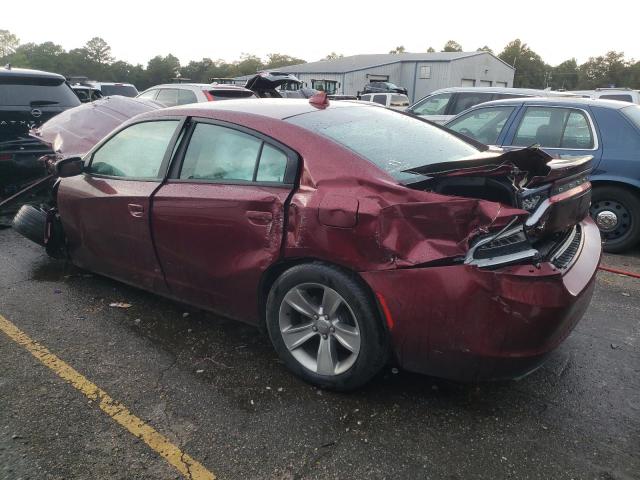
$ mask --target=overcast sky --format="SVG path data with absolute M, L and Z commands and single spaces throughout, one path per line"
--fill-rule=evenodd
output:
M 623 51 L 627 58 L 640 59 L 640 43 L 637 36 L 640 23 L 640 1 L 625 2 L 615 13 L 605 14 L 606 3 L 597 7 L 584 1 L 481 2 L 477 0 L 439 1 L 344 1 L 340 2 L 227 0 L 150 2 L 137 0 L 80 1 L 60 0 L 2 0 L 0 29 L 7 29 L 16 34 L 23 43 L 53 41 L 67 50 L 81 46 L 93 36 L 100 36 L 111 46 L 113 55 L 118 59 L 144 64 L 155 55 L 175 54 L 183 64 L 206 57 L 234 61 L 245 51 L 263 57 L 272 52 L 287 54 L 313 62 L 333 51 L 347 55 L 366 53 L 385 53 L 402 44 L 408 52 L 424 52 L 430 45 L 439 51 L 447 40 L 457 40 L 467 52 L 488 44 L 497 55 L 510 40 L 521 38 L 548 63 L 554 65 L 575 56 L 579 63 L 610 50 Z

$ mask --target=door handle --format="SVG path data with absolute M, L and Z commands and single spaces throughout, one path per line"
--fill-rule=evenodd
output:
M 143 217 L 144 213 L 144 208 L 142 205 L 136 204 L 129 204 L 127 205 L 130 215 L 136 218 L 139 218 Z
M 272 222 L 273 216 L 271 212 L 257 211 L 246 211 L 246 215 L 250 222 L 256 225 L 266 225 Z

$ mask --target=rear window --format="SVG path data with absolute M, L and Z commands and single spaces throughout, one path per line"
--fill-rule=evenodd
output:
M 18 77 L 13 76 L 9 77 L 0 77 L 0 105 L 15 106 L 23 106 L 27 105 L 38 106 L 55 105 L 68 107 L 80 105 L 80 101 L 71 88 L 63 80 L 55 78 L 46 78 Z
M 139 94 L 137 90 L 134 86 L 128 85 L 102 85 L 100 88 L 103 96 L 118 95 L 130 97 L 135 97 Z
M 409 107 L 409 100 L 407 96 L 405 95 L 399 94 L 401 95 L 392 95 L 391 97 L 390 106 L 395 107 L 405 106 Z
M 602 95 L 598 98 L 602 99 L 615 100 L 629 102 L 633 102 L 633 99 L 631 95 L 619 94 L 604 94 L 606 95 Z
M 285 119 L 289 122 L 324 136 L 344 146 L 370 161 L 399 181 L 407 181 L 416 176 L 402 171 L 420 166 L 461 159 L 479 153 L 477 148 L 442 129 L 429 123 L 391 110 L 361 106 L 354 106 L 307 113 Z
M 216 89 L 208 92 L 217 100 L 239 99 L 244 98 L 258 98 L 252 91 L 238 90 L 227 90 Z
M 632 106 L 626 107 L 620 110 L 626 118 L 627 117 L 633 123 L 634 123 L 637 128 L 640 129 L 640 106 L 634 106 L 636 105 Z

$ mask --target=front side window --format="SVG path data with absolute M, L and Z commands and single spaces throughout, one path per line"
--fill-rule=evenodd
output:
M 458 94 L 451 112 L 452 115 L 456 115 L 472 107 L 477 105 L 491 100 L 493 95 L 494 94 L 489 93 L 475 92 L 463 92 Z
M 441 128 L 416 118 L 389 110 L 360 104 L 352 106 L 307 113 L 289 117 L 286 121 L 333 140 L 373 163 L 399 181 L 409 180 L 416 177 L 409 173 L 403 173 L 404 170 L 437 163 L 456 160 L 478 154 L 479 149 Z
M 386 95 L 374 95 L 373 98 L 373 102 L 376 103 L 386 106 L 386 101 L 387 99 Z
M 162 165 L 167 148 L 179 122 L 175 120 L 163 120 L 135 124 L 119 132 L 99 148 L 93 155 L 88 171 L 93 174 L 136 179 L 158 179 L 163 177 Z
M 179 179 L 185 179 L 222 181 L 220 180 L 252 181 L 256 164 L 262 141 L 248 134 L 229 128 L 210 124 L 198 123 L 195 127 L 186 151 Z
M 585 113 L 576 109 L 545 107 L 528 107 L 525 112 L 513 141 L 513 146 L 528 146 L 536 144 L 546 148 L 590 149 L 594 146 L 593 134 Z
M 425 99 L 413 108 L 412 110 L 414 114 L 423 116 L 432 115 L 444 115 L 447 107 L 452 96 L 450 93 L 444 93 L 431 96 Z
M 507 120 L 516 107 L 492 107 L 490 108 L 481 108 L 467 113 L 456 119 L 446 126 L 450 129 L 467 136 L 487 145 L 496 145 L 498 138 L 504 127 Z

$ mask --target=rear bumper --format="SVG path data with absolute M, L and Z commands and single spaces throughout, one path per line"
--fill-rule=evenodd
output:
M 386 310 L 391 317 L 387 319 L 393 349 L 401 366 L 411 371 L 463 381 L 472 381 L 520 377 L 537 368 L 549 353 L 565 339 L 586 311 L 592 295 L 595 277 L 601 254 L 601 243 L 599 231 L 591 219 L 587 218 L 581 222 L 583 241 L 571 264 L 563 271 L 546 262 L 538 268 L 530 265 L 517 265 L 496 270 L 485 270 L 465 265 L 366 272 L 361 275 L 378 296 L 384 299 Z

